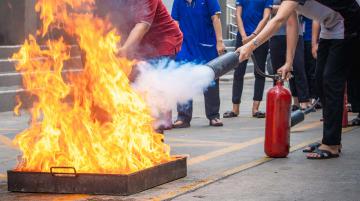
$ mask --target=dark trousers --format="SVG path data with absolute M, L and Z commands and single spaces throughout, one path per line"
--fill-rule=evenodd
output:
M 304 44 L 302 36 L 300 36 L 298 42 L 295 53 L 293 63 L 293 72 L 294 78 L 290 80 L 290 89 L 293 97 L 298 97 L 299 102 L 309 102 L 309 94 L 308 83 L 305 70 L 304 55 Z M 276 73 L 278 69 L 284 65 L 286 61 L 286 35 L 278 35 L 280 36 L 275 36 L 271 38 L 270 43 L 270 52 L 273 70 L 274 73 Z
M 234 74 L 233 87 L 232 96 L 232 100 L 233 104 L 240 104 L 243 88 L 244 81 L 244 77 L 246 70 L 248 60 L 245 61 L 239 64 L 239 66 L 235 69 Z M 260 68 L 264 73 L 265 71 L 266 60 L 269 48 L 268 42 L 266 42 L 254 51 L 254 55 Z M 253 100 L 256 101 L 262 101 L 264 88 L 265 84 L 265 78 L 259 75 L 259 74 L 254 71 L 255 77 L 254 93 Z M 239 33 L 237 36 L 236 44 L 236 48 L 242 46 L 242 39 Z
M 208 87 L 204 94 L 205 109 L 206 117 L 210 120 L 214 119 L 215 118 L 220 118 L 219 110 L 220 108 L 219 84 L 219 80 L 215 80 L 212 84 L 212 85 Z M 192 118 L 193 108 L 193 101 L 191 100 L 187 102 L 189 103 L 183 104 L 178 104 L 177 107 L 178 115 L 177 120 L 180 120 L 186 122 L 190 122 Z
M 317 98 L 315 86 L 315 75 L 316 61 L 313 56 L 312 53 L 312 48 L 311 41 L 304 41 L 304 52 L 305 70 L 308 84 L 309 92 L 309 97 L 312 98 Z
M 347 84 L 348 92 L 348 100 L 350 104 L 351 102 L 352 111 L 355 112 L 359 112 L 360 114 L 360 57 L 359 59 L 360 53 L 360 36 L 356 37 L 358 38 L 351 39 L 350 45 L 353 46 L 348 50 L 350 51 L 348 55 L 350 57 L 348 61 L 349 61 L 350 68 L 348 78 Z
M 324 119 L 323 126 L 323 138 L 322 143 L 328 145 L 340 145 L 341 141 L 342 122 L 342 118 L 344 97 L 344 93 L 347 70 L 348 65 L 346 64 L 347 56 L 347 48 L 348 48 L 346 40 L 332 40 L 320 39 L 318 51 L 317 65 L 315 73 L 317 90 L 323 107 L 323 115 Z

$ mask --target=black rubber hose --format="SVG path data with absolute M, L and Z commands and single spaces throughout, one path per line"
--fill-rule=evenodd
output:
M 274 80 L 280 80 L 280 76 L 277 74 L 271 75 L 265 74 L 265 73 L 261 71 L 259 67 L 256 59 L 253 53 L 251 56 L 251 57 L 254 64 L 255 71 L 261 76 L 266 78 L 270 78 Z
M 305 116 L 313 111 L 314 111 L 316 105 L 318 104 L 319 100 L 318 98 L 310 107 L 304 110 L 299 109 L 291 113 L 291 127 L 292 127 L 304 121 L 305 120 Z

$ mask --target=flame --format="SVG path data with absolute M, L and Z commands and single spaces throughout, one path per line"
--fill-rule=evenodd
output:
M 14 112 L 15 116 L 20 116 L 20 109 L 23 103 L 22 102 L 18 94 L 17 96 L 16 94 L 15 99 L 17 104 L 14 108 Z
M 127 76 L 135 62 L 124 58 L 120 58 L 116 56 L 117 45 L 120 39 L 111 23 L 95 16 L 92 11 L 95 4 L 93 0 L 38 0 L 35 9 L 39 12 L 43 25 L 37 34 L 39 38 L 45 38 L 52 26 L 63 29 L 69 35 L 75 37 L 80 48 L 86 57 L 83 71 L 76 74 L 62 75 L 63 63 L 69 59 L 71 46 L 62 39 L 50 40 L 46 41 L 46 48 L 40 46 L 31 34 L 18 52 L 12 58 L 19 60 L 16 69 L 23 74 L 23 86 L 35 100 L 30 111 L 32 121 L 28 128 L 16 136 L 15 142 L 23 153 L 22 159 L 14 170 L 19 171 L 32 171 L 49 172 L 51 167 L 74 167 L 77 172 L 88 173 L 96 173 L 127 174 L 157 165 L 172 160 L 169 146 L 162 142 L 163 136 L 152 129 L 153 119 L 150 114 L 150 110 L 144 101 L 131 87 Z

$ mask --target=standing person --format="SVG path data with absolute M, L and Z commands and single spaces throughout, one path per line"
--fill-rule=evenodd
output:
M 354 113 L 358 113 L 357 117 L 356 117 L 349 122 L 350 127 L 351 126 L 360 126 L 360 59 L 358 58 L 360 54 L 360 33 L 357 37 L 357 40 L 354 40 L 354 43 L 352 43 L 352 50 L 351 54 L 353 54 L 352 59 L 349 61 L 350 65 L 350 69 L 347 82 L 348 96 L 348 100 L 351 105 L 351 111 Z
M 318 35 L 314 36 L 313 35 L 313 28 L 312 30 L 313 24 L 313 20 L 309 19 L 310 18 L 303 17 L 304 29 L 304 33 L 303 37 L 304 41 L 304 52 L 305 70 L 307 78 L 308 88 L 309 92 L 309 96 L 312 102 L 319 97 L 316 96 L 315 89 L 315 78 L 316 58 L 316 53 L 312 53 L 313 46 L 317 45 L 318 39 Z
M 249 42 L 264 28 L 270 17 L 273 0 L 236 0 L 236 16 L 238 28 L 236 47 L 237 48 Z M 223 114 L 223 118 L 228 118 L 237 117 L 240 112 L 240 105 L 243 88 L 244 78 L 248 60 L 246 60 L 241 62 L 239 66 L 235 70 L 233 84 L 232 99 L 233 107 L 231 111 L 228 111 Z M 265 82 L 265 78 L 255 72 L 255 81 L 253 101 L 252 112 L 252 116 L 256 118 L 264 118 L 266 113 L 259 111 L 260 102 L 262 101 Z M 268 43 L 266 42 L 259 47 L 254 53 L 254 55 L 261 70 L 265 71 L 266 60 L 269 49 Z
M 224 53 L 225 47 L 223 42 L 220 15 L 221 11 L 220 6 L 217 0 L 175 0 L 172 9 L 172 16 L 178 23 L 184 35 L 184 40 L 181 51 L 177 54 L 177 60 L 180 61 L 200 63 L 205 63 L 215 58 L 219 55 Z M 206 117 L 209 119 L 209 126 L 224 126 L 220 119 L 219 111 L 220 107 L 219 86 L 219 80 L 214 80 L 214 84 L 208 87 L 208 89 L 204 92 Z M 190 127 L 190 122 L 192 118 L 192 112 L 193 104 L 191 99 L 187 104 L 179 104 L 177 108 L 178 112 L 177 120 L 173 123 L 173 128 L 183 128 Z
M 96 14 L 108 18 L 117 29 L 121 36 L 121 43 L 119 44 L 118 55 L 143 60 L 147 60 L 156 59 L 164 57 L 174 57 L 181 47 L 183 36 L 177 24 L 171 17 L 165 6 L 161 0 L 105 0 L 107 1 L 98 0 L 96 6 Z
M 322 32 L 317 54 L 317 67 L 316 72 L 319 91 L 323 106 L 324 124 L 323 133 L 323 137 L 321 145 L 312 150 L 315 152 L 307 154 L 307 159 L 324 159 L 338 157 L 341 146 L 341 133 L 343 106 L 343 97 L 347 72 L 348 62 L 354 60 L 358 54 L 358 46 L 360 30 L 360 5 L 354 0 L 335 0 L 331 1 L 321 0 L 283 0 L 280 6 L 277 14 L 255 38 L 249 43 L 236 50 L 240 52 L 239 60 L 242 61 L 249 58 L 252 52 L 260 45 L 269 39 L 286 20 L 288 24 L 292 22 L 298 23 L 294 19 L 296 10 L 303 15 L 312 19 L 317 20 L 324 24 L 324 28 Z M 297 40 L 297 35 L 296 26 L 291 26 L 293 27 L 288 33 L 289 39 L 286 64 L 277 71 L 282 74 L 282 79 L 289 78 Z
M 119 43 L 118 55 L 125 57 L 151 61 L 163 58 L 174 58 L 181 47 L 183 36 L 177 24 L 171 17 L 161 0 L 110 0 L 104 1 L 98 0 L 96 13 L 101 16 L 107 16 L 120 33 L 122 38 L 120 45 Z M 157 121 L 155 123 L 154 127 L 160 132 L 165 129 L 170 129 L 172 125 L 171 118 L 171 111 L 156 117 Z M 132 75 L 136 74 L 136 67 L 135 70 L 133 69 Z
M 302 26 L 302 19 L 299 18 L 299 33 L 298 43 L 297 43 L 293 65 L 293 73 L 294 77 L 290 81 L 290 88 L 293 99 L 292 111 L 300 109 L 305 109 L 310 106 L 309 99 L 309 94 L 308 83 L 304 66 L 305 66 L 304 53 L 304 46 Z M 275 35 L 271 38 L 269 43 L 270 49 L 271 54 L 270 54 L 274 73 L 285 63 L 286 59 L 286 25 L 283 25 Z M 275 15 L 278 8 L 282 0 L 274 0 L 273 10 L 273 16 Z

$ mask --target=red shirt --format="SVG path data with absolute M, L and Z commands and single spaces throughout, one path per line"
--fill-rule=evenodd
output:
M 149 24 L 150 28 L 143 38 L 138 47 L 128 54 L 132 57 L 147 59 L 165 56 L 173 56 L 180 50 L 182 42 L 183 36 L 177 24 L 171 17 L 161 0 L 106 0 L 100 1 L 97 2 L 98 14 L 108 16 L 111 21 L 118 29 L 122 37 L 122 42 L 124 42 L 132 29 L 137 23 L 143 22 Z

